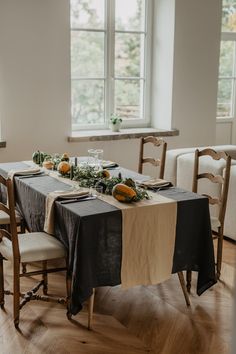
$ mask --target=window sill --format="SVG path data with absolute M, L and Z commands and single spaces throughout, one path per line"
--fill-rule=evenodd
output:
M 69 142 L 77 142 L 100 141 L 110 141 L 115 140 L 132 139 L 136 139 L 141 137 L 145 137 L 150 135 L 159 137 L 164 136 L 178 136 L 180 132 L 176 129 L 170 130 L 161 130 L 153 128 L 134 128 L 130 129 L 121 129 L 120 132 L 113 132 L 109 130 L 83 131 L 71 133 L 73 134 L 67 138 Z
M 229 118 L 217 117 L 216 122 L 220 124 L 229 123 L 233 122 L 234 118 L 232 117 Z
M 5 148 L 6 146 L 6 141 L 0 141 L 0 148 Z

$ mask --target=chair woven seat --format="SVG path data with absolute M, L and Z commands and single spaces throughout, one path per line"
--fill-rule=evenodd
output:
M 33 233 L 19 234 L 18 238 L 20 257 L 20 261 L 29 263 L 29 262 L 49 260 L 66 257 L 66 251 L 63 245 L 54 237 L 43 232 L 35 232 Z M 12 243 L 8 238 L 4 237 L 0 243 L 0 252 L 4 258 L 11 261 L 13 260 Z
M 8 214 L 3 211 L 0 211 L 0 225 L 10 225 L 10 218 Z M 20 224 L 22 220 L 21 216 L 17 210 L 16 213 L 16 223 L 19 224 Z

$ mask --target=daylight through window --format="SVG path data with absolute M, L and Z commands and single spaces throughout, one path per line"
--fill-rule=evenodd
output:
M 123 120 L 124 126 L 144 126 L 148 124 L 148 97 L 149 77 L 148 73 L 150 65 L 149 60 L 150 28 L 151 22 L 149 17 L 151 0 L 71 0 L 71 86 L 72 108 L 72 130 L 84 129 L 107 128 L 111 113 L 118 113 Z
M 236 54 L 236 0 L 223 0 L 222 15 L 222 33 L 220 55 L 219 77 L 218 86 L 217 117 L 222 118 L 229 118 L 234 117 L 235 113 L 235 94 L 236 68 L 235 64 Z

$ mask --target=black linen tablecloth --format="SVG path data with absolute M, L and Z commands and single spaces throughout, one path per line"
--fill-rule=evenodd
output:
M 105 202 L 98 200 L 86 201 L 64 205 L 56 201 L 56 213 L 55 217 L 56 221 L 55 235 L 63 242 L 69 251 L 69 268 L 72 273 L 72 291 L 71 308 L 72 314 L 76 314 L 81 308 L 83 303 L 92 293 L 92 288 L 109 285 L 111 286 L 120 284 L 121 280 L 120 276 L 122 248 L 122 216 L 121 211 Z
M 76 314 L 81 308 L 83 303 L 92 293 L 92 287 L 118 285 L 121 281 L 120 277 L 122 250 L 122 215 L 120 210 L 101 200 L 97 199 L 69 204 L 62 204 L 57 200 L 55 204 L 55 235 L 65 246 L 68 251 L 69 263 L 69 271 L 72 276 L 72 290 L 71 313 Z M 201 294 L 216 282 L 215 273 L 214 254 L 210 222 L 208 202 L 207 198 L 176 188 L 171 188 L 157 192 L 177 201 L 177 217 L 175 250 L 173 260 L 173 273 L 184 270 L 198 271 L 197 294 Z M 68 190 L 70 186 L 52 177 L 46 176 L 27 178 L 15 177 L 15 185 L 16 197 L 19 209 L 24 216 L 29 230 L 34 231 L 43 231 L 45 216 L 45 201 L 48 193 L 57 190 Z M 116 176 L 120 171 L 123 177 L 130 177 L 141 180 L 143 176 L 125 169 L 118 169 L 111 172 Z M 0 164 L 0 173 L 6 176 L 9 168 L 8 164 Z M 24 168 L 19 162 L 17 166 L 11 163 L 10 169 Z
M 208 200 L 207 198 L 180 188 L 170 188 L 158 192 L 159 194 L 177 201 L 177 220 L 176 231 L 175 250 L 174 252 L 172 274 L 183 270 L 198 271 L 197 290 L 197 294 L 200 295 L 207 289 L 216 283 L 215 272 L 215 264 L 213 244 L 210 218 Z

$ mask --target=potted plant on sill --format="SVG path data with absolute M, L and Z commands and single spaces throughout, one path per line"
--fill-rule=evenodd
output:
M 118 114 L 114 113 L 112 115 L 111 113 L 110 122 L 110 126 L 112 131 L 115 132 L 119 132 L 120 130 L 121 125 L 122 121 L 122 119 Z

